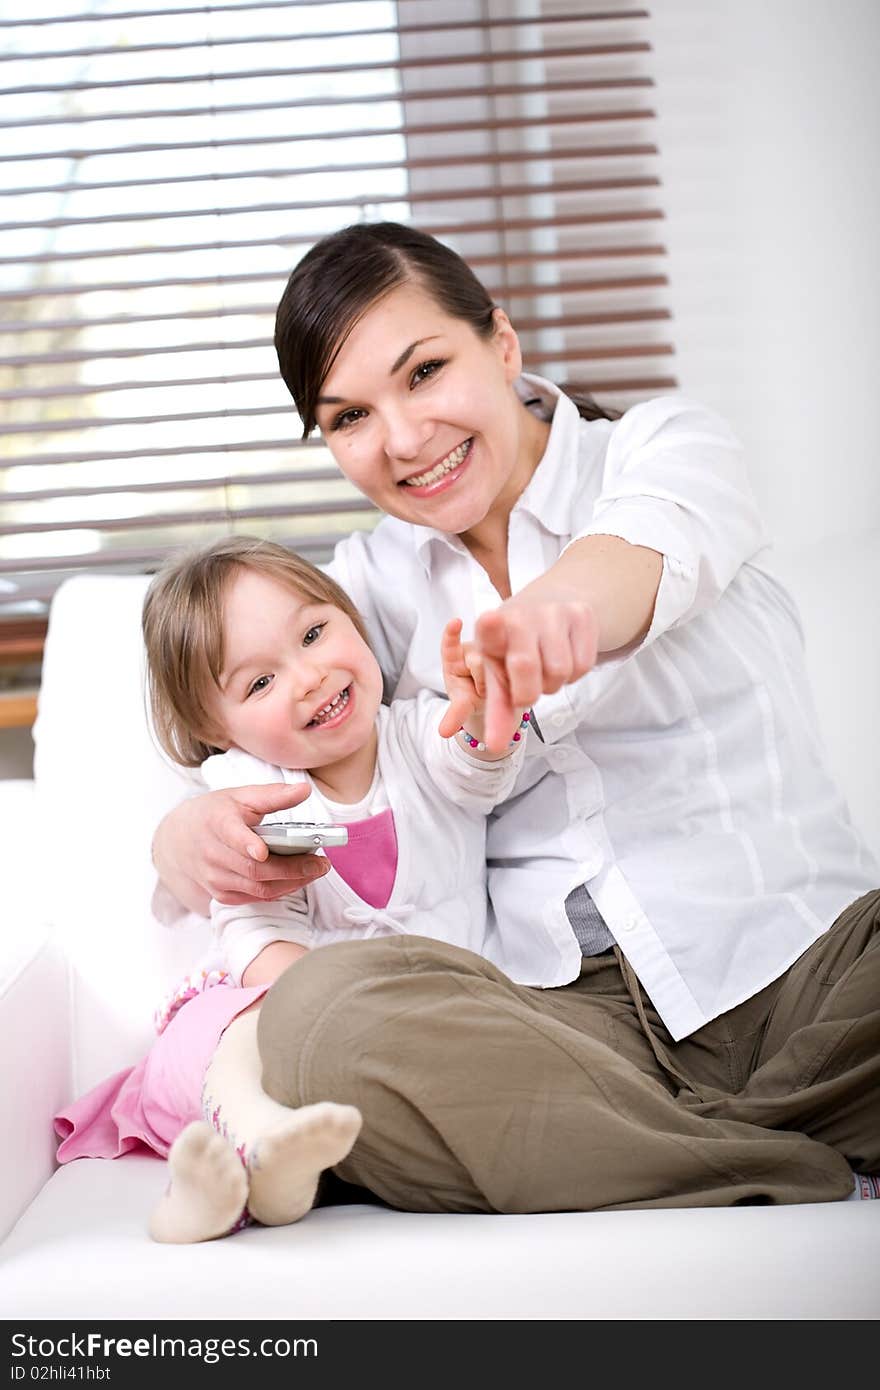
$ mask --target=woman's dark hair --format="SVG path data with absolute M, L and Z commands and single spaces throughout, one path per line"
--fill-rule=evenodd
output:
M 379 299 L 408 281 L 416 281 L 448 315 L 467 322 L 478 336 L 489 339 L 494 331 L 494 304 L 483 285 L 460 256 L 438 240 L 418 229 L 394 222 L 354 224 L 322 238 L 303 257 L 290 276 L 276 312 L 275 345 L 281 373 L 302 420 L 304 439 L 316 426 L 316 404 L 321 387 L 341 346 L 360 317 Z M 589 419 L 616 419 L 619 413 L 602 408 L 589 396 L 572 396 L 582 417 Z

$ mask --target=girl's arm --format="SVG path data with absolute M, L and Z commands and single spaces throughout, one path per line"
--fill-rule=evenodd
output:
M 235 983 L 245 987 L 273 983 L 282 972 L 310 950 L 312 939 L 311 921 L 306 894 L 301 891 L 286 898 L 283 904 L 266 906 L 250 903 L 234 906 L 211 902 L 211 920 L 216 946 L 224 966 Z
M 308 953 L 308 948 L 297 943 L 286 941 L 274 941 L 262 949 L 242 973 L 242 986 L 251 987 L 267 983 L 272 984 L 292 964 Z
M 509 755 L 512 745 L 509 741 L 501 750 L 492 750 L 485 746 L 485 730 L 484 726 L 486 687 L 484 659 L 473 643 L 464 643 L 461 638 L 462 622 L 457 618 L 448 621 L 441 637 L 440 651 L 443 676 L 449 703 L 439 725 L 439 734 L 446 739 L 453 738 L 461 733 L 470 735 L 469 754 L 480 761 L 496 761 Z M 519 711 L 518 721 L 523 719 L 523 710 Z

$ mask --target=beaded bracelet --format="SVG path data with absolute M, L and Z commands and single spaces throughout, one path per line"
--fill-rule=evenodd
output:
M 487 744 L 476 739 L 462 726 L 458 733 L 465 744 L 474 751 L 487 751 Z M 530 711 L 525 711 L 522 716 L 519 728 L 514 734 L 509 744 L 511 748 L 521 741 L 522 735 L 521 731 L 529 725 L 531 717 Z

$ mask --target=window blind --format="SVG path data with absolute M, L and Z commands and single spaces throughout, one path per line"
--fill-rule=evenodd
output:
M 651 91 L 650 19 L 645 9 L 613 4 L 591 10 L 572 0 L 298 0 L 206 5 L 69 0 L 0 1 L 0 645 L 35 629 L 63 577 L 84 570 L 149 571 L 173 547 L 234 531 L 270 535 L 321 561 L 341 534 L 376 524 L 376 510 L 341 477 L 319 438 L 304 441 L 271 347 L 275 307 L 293 265 L 320 235 L 362 218 L 410 221 L 448 242 L 469 261 L 521 332 L 527 367 L 620 408 L 674 384 Z

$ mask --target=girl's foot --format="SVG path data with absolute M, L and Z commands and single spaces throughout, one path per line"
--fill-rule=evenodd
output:
M 246 1172 L 235 1150 L 205 1122 L 197 1121 L 188 1125 L 175 1140 L 168 1157 L 170 1180 L 167 1190 L 152 1213 L 148 1230 L 155 1241 L 166 1243 L 191 1243 L 210 1240 L 227 1234 L 237 1227 L 248 1200 L 248 1180 Z
M 360 1111 L 352 1106 L 326 1102 L 289 1110 L 289 1119 L 260 1140 L 246 1155 L 249 1179 L 248 1209 L 255 1219 L 265 1225 L 282 1225 L 297 1221 L 311 1209 L 321 1173 L 344 1159 L 352 1148 L 361 1128 L 362 1118 Z
M 848 1200 L 861 1200 L 880 1199 L 880 1175 L 876 1176 L 854 1173 L 854 1189 Z

